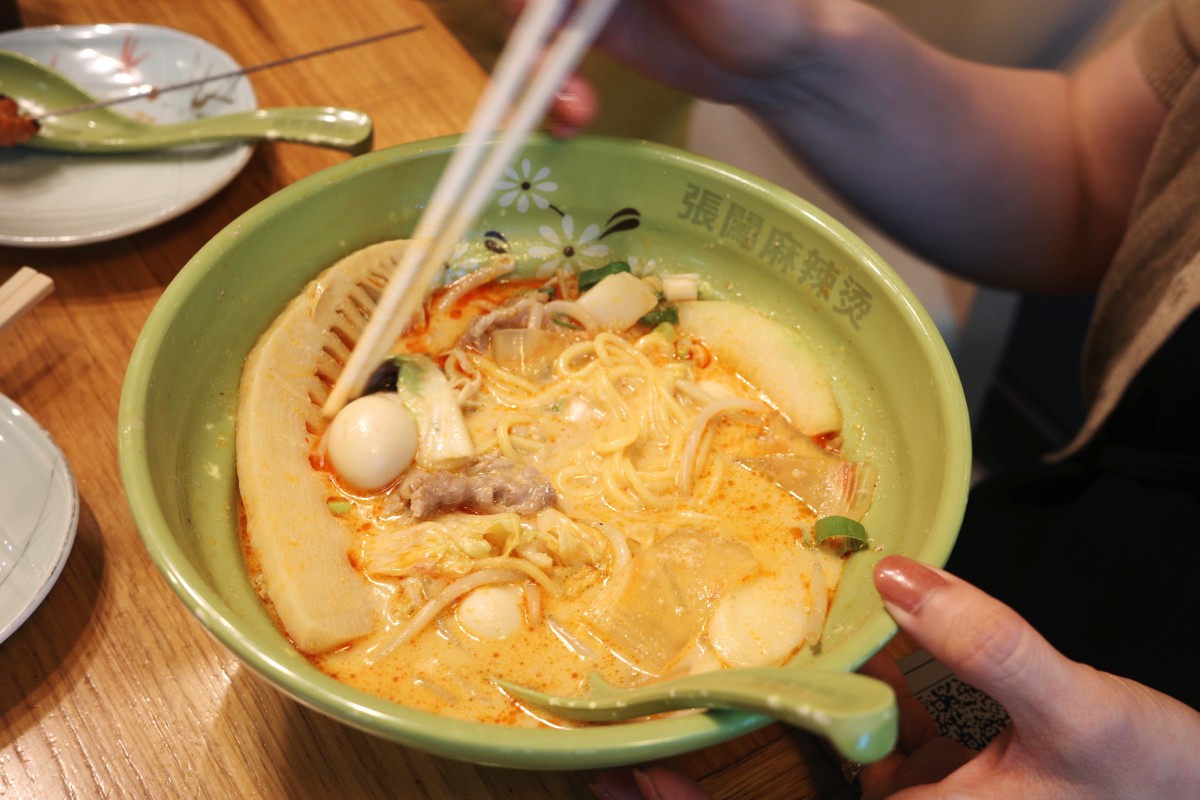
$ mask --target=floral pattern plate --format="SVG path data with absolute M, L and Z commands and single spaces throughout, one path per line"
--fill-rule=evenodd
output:
M 246 164 L 253 151 L 253 144 L 223 144 L 126 155 L 82 155 L 41 152 L 17 148 L 0 150 L 0 245 L 35 247 L 65 247 L 109 240 L 158 225 L 196 207 L 230 182 Z M 155 26 L 123 24 L 32 28 L 0 33 L 0 49 L 21 53 L 55 68 L 100 99 L 120 96 L 143 84 L 167 85 L 241 69 L 231 56 L 204 40 L 182 32 Z M 121 112 L 150 122 L 172 122 L 257 108 L 257 101 L 249 80 L 240 77 L 211 82 L 192 89 L 129 101 L 120 107 Z

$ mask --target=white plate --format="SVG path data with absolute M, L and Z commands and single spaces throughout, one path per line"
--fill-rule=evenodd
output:
M 109 240 L 157 225 L 194 208 L 228 184 L 245 165 L 254 148 L 247 144 L 223 144 L 141 154 L 80 155 L 47 153 L 19 148 L 0 149 L 0 244 L 34 247 L 65 247 Z M 241 69 L 227 53 L 195 36 L 167 28 L 132 24 L 32 28 L 0 33 L 0 49 L 18 52 L 54 67 L 100 99 L 122 96 L 144 83 L 163 86 Z M 121 104 L 119 111 L 148 121 L 169 122 L 255 109 L 258 103 L 249 81 L 237 76 L 152 98 L 141 98 Z
M 21 408 L 0 394 L 0 643 L 13 633 L 37 608 L 59 576 L 75 538 L 79 508 L 77 488 L 70 466 L 47 432 Z

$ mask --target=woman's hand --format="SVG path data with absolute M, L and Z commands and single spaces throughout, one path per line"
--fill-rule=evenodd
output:
M 1176 798 L 1194 794 L 1200 781 L 1200 713 L 1141 685 L 1071 661 L 1058 652 L 1012 610 L 972 586 L 944 572 L 896 555 L 883 559 L 875 570 L 875 583 L 888 608 L 903 630 L 960 678 L 990 695 L 1009 712 L 1011 725 L 981 753 L 963 763 L 963 752 L 935 736 L 930 726 L 910 714 L 902 724 L 900 751 L 865 767 L 860 776 L 865 798 L 893 797 L 902 800 L 952 797 L 1041 798 Z
M 764 84 L 796 68 L 812 38 L 811 29 L 820 9 L 853 5 L 842 0 L 815 2 L 788 0 L 759 0 L 749 9 L 742 0 L 622 0 L 596 44 L 608 54 L 651 77 L 680 90 L 722 102 L 743 103 L 766 90 Z M 528 0 L 501 0 L 507 11 L 515 16 Z
M 608 54 L 677 89 L 723 103 L 741 105 L 772 130 L 777 138 L 834 190 L 883 229 L 928 260 L 976 282 L 1027 292 L 1095 290 L 1119 241 L 1147 156 L 1167 110 L 1140 73 L 1131 36 L 1116 41 L 1070 75 L 971 63 L 937 50 L 873 6 L 854 0 L 761 0 L 748 6 L 739 0 L 624 0 L 597 42 Z M 595 99 L 577 85 L 554 109 L 551 128 L 562 135 L 581 129 L 595 112 Z
M 898 750 L 883 759 L 865 766 L 859 776 L 864 799 L 931 800 L 946 798 L 1021 798 L 1025 800 L 1075 798 L 1177 798 L 1194 796 L 1200 781 L 1200 713 L 1144 686 L 1071 661 L 1057 651 L 1011 609 L 966 582 L 902 556 L 882 558 L 875 571 L 875 585 L 901 629 L 963 680 L 988 694 L 1006 709 L 1012 722 L 1001 735 L 978 755 L 937 735 L 932 720 L 907 689 L 893 661 L 878 656 L 863 669 L 896 687 L 901 718 Z M 603 774 L 592 789 L 597 797 L 693 800 L 707 796 L 697 783 L 660 768 L 647 768 L 632 774 Z

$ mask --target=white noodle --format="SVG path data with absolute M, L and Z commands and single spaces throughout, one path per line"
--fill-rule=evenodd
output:
M 387 657 L 398 647 L 416 636 L 442 612 L 461 596 L 481 586 L 524 581 L 527 577 L 521 572 L 509 569 L 484 569 L 472 573 L 451 583 L 436 596 L 430 600 L 388 641 L 379 643 L 368 650 L 366 661 L 370 666 Z
M 415 680 L 414 685 L 432 693 L 448 705 L 456 705 L 460 700 L 460 698 L 435 681 L 428 678 L 423 677 Z
M 611 570 L 615 572 L 625 567 L 631 559 L 631 553 L 626 536 L 614 526 L 605 524 L 595 526 L 608 540 L 612 549 L 613 559 Z
M 582 659 L 595 661 L 596 656 L 595 651 L 565 628 L 557 619 L 548 615 L 545 620 L 547 625 L 569 651 Z
M 551 320 L 557 315 L 562 315 L 576 321 L 587 331 L 594 331 L 600 327 L 599 320 L 590 312 L 573 301 L 563 300 L 553 300 L 545 304 L 544 312 Z
M 533 306 L 530 310 L 528 322 L 526 327 L 529 329 L 539 329 L 543 327 L 545 312 L 544 305 L 538 304 Z
M 807 572 L 809 578 L 810 604 L 809 612 L 805 624 L 805 640 L 811 645 L 816 645 L 821 638 L 828 611 L 828 593 L 823 568 L 817 559 L 813 559 Z
M 438 301 L 433 310 L 437 313 L 443 313 L 449 309 L 465 294 L 473 289 L 486 284 L 514 270 L 516 266 L 516 259 L 506 254 L 495 257 L 485 265 L 465 275 L 450 285 L 446 292 Z
M 479 559 L 475 563 L 479 569 L 491 569 L 510 570 L 522 573 L 538 584 L 549 594 L 556 597 L 561 593 L 561 589 L 555 581 L 533 563 L 522 558 L 507 556 L 494 557 Z
M 681 458 L 679 477 L 679 490 L 681 495 L 689 496 L 694 475 L 697 470 L 696 457 L 700 447 L 702 438 L 710 421 L 718 415 L 733 411 L 742 411 L 765 414 L 770 411 L 763 403 L 753 400 L 737 398 L 726 398 L 713 401 L 700 410 L 689 432 Z
M 528 620 L 528 624 L 533 627 L 540 625 L 542 617 L 542 593 L 539 586 L 535 584 L 525 588 L 525 596 Z

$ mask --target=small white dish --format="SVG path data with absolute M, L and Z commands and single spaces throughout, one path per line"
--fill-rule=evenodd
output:
M 0 245 L 35 247 L 66 247 L 110 240 L 152 227 L 182 214 L 213 196 L 239 173 L 254 152 L 251 144 L 222 144 L 125 155 L 80 155 L 51 153 L 19 148 L 0 148 Z M 242 67 L 224 51 L 193 35 L 163 27 L 134 24 L 35 27 L 0 33 L 0 49 L 20 53 L 57 69 L 101 100 L 126 95 L 143 84 L 166 86 L 238 70 Z M 148 121 L 165 123 L 255 109 L 258 105 L 251 83 L 242 75 L 174 92 L 124 102 L 117 108 L 124 113 Z
M 24 409 L 0 394 L 0 643 L 8 638 L 38 607 L 58 578 L 72 547 L 78 523 L 79 506 L 77 488 L 69 463 L 47 432 Z

